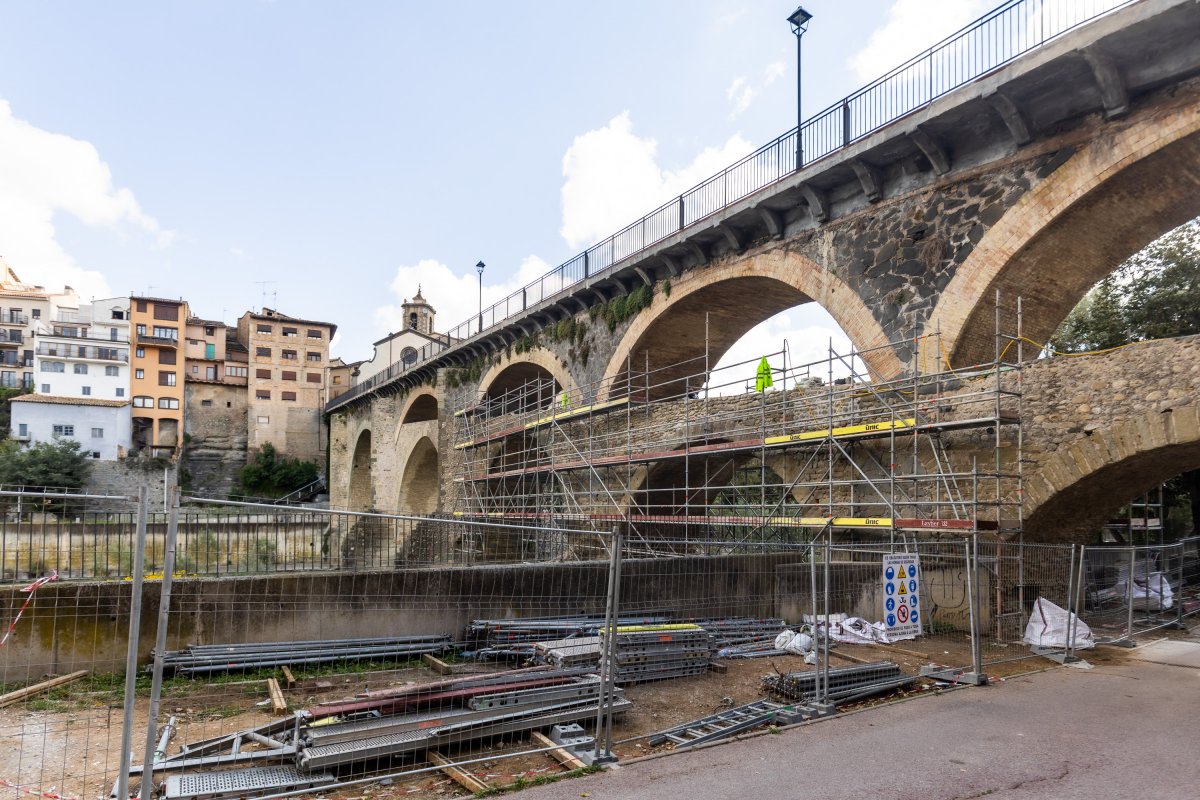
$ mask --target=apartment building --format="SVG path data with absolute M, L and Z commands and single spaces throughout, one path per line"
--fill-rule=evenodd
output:
M 58 308 L 53 310 L 51 319 L 38 321 L 33 338 L 35 382 L 33 387 L 39 394 L 67 398 L 91 398 L 127 401 L 129 386 L 129 300 L 123 297 L 99 300 L 71 309 Z
M 87 397 L 63 397 L 39 394 L 27 394 L 10 399 L 11 419 L 11 435 L 17 442 L 34 443 L 65 439 L 78 441 L 84 453 L 97 460 L 114 460 L 124 457 L 129 448 L 131 420 L 128 401 Z
M 185 361 L 180 344 L 188 316 L 188 304 L 182 300 L 134 296 L 130 298 L 130 323 L 133 329 L 130 389 L 132 448 L 136 453 L 146 451 L 155 456 L 175 456 L 182 444 L 183 420 L 185 402 L 184 379 Z
M 61 312 L 77 311 L 79 307 L 78 299 L 71 287 L 66 287 L 62 293 L 49 292 L 44 287 L 25 283 L 4 260 L 0 258 L 0 388 L 35 388 L 35 358 L 33 338 L 38 326 Z
M 326 443 L 322 428 L 322 409 L 325 398 L 325 370 L 329 362 L 329 344 L 337 328 L 331 323 L 295 318 L 264 307 L 260 313 L 248 312 L 238 320 L 237 339 L 247 347 L 249 372 L 247 388 L 249 447 L 255 448 L 269 442 L 279 451 L 300 459 L 323 463 Z

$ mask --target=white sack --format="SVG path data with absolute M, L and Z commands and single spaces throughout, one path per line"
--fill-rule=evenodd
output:
M 1068 644 L 1070 625 L 1074 625 L 1074 649 L 1086 649 L 1095 647 L 1095 641 L 1090 627 L 1072 613 L 1039 596 L 1035 602 L 1024 636 L 1024 641 L 1032 646 L 1052 648 L 1065 648 Z

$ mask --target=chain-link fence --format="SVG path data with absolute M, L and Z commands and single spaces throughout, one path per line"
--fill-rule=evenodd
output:
M 828 713 L 891 690 L 914 691 L 977 678 L 1033 653 L 1023 639 L 1040 600 L 1074 612 L 1104 640 L 1161 628 L 1195 613 L 1200 567 L 1195 539 L 1157 548 L 1096 548 L 978 541 L 974 538 L 841 540 L 823 528 L 659 521 L 651 532 L 626 526 L 595 530 L 247 507 L 223 521 L 225 541 L 253 541 L 269 529 L 300 540 L 319 527 L 350 531 L 366 522 L 379 532 L 365 561 L 339 557 L 316 569 L 233 570 L 220 560 L 201 577 L 185 566 L 197 514 L 178 510 L 156 531 L 151 514 L 131 519 L 129 578 L 50 572 L 0 589 L 6 635 L 0 658 L 0 797 L 38 794 L 81 799 L 140 790 L 142 764 L 154 765 L 146 793 L 181 798 L 228 794 L 251 797 L 320 791 L 391 776 L 405 794 L 443 790 L 449 780 L 478 791 L 560 774 L 611 754 L 621 758 Z M 1170 587 L 1172 606 L 1154 608 L 1155 575 Z M 1070 655 L 1068 646 L 1037 651 Z

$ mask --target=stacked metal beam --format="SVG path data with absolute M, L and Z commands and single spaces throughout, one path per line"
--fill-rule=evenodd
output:
M 480 676 L 394 690 L 382 695 L 333 704 L 323 704 L 310 710 L 310 723 L 301 728 L 301 746 L 296 762 L 304 769 L 316 769 L 411 753 L 498 735 L 545 728 L 557 724 L 593 719 L 597 713 L 601 691 L 599 678 L 576 669 L 563 670 L 536 668 L 489 676 Z M 612 709 L 613 713 L 625 712 L 631 705 L 617 689 Z M 380 716 L 362 719 L 363 712 Z M 328 721 L 331 716 L 342 721 Z
M 689 620 L 712 634 L 714 646 L 719 649 L 756 642 L 773 641 L 787 626 L 785 619 L 776 618 L 730 617 L 730 618 L 698 619 Z
M 703 674 L 708 669 L 713 651 L 710 634 L 695 624 L 628 626 L 616 628 L 614 653 L 615 681 L 620 684 L 654 681 L 669 678 Z
M 580 637 L 533 643 L 535 661 L 561 668 L 570 667 L 586 667 L 594 669 L 598 666 L 601 652 L 601 636 L 583 636 Z
M 416 658 L 425 653 L 438 654 L 451 649 L 450 636 L 446 634 L 430 635 L 280 642 L 266 642 L 219 645 L 190 645 L 184 650 L 165 652 L 164 669 L 181 674 L 206 674 L 230 671 L 241 671 L 289 665 L 314 664 L 347 661 L 383 661 Z
M 473 619 L 465 630 L 466 655 L 485 660 L 529 658 L 535 654 L 534 642 L 597 635 L 604 622 L 603 616 L 594 615 L 501 619 Z M 624 625 L 662 624 L 669 621 L 669 617 L 662 614 L 622 616 L 617 624 Z
M 887 661 L 828 669 L 828 700 L 844 702 L 910 684 L 916 680 L 914 676 L 905 675 L 895 663 Z M 804 701 L 813 699 L 817 693 L 818 670 L 766 676 L 762 680 L 763 687 L 777 696 L 793 700 Z

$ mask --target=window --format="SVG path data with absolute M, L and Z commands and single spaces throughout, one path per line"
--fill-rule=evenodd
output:
M 179 409 L 180 405 L 178 399 L 174 398 L 160 398 L 158 401 L 158 407 L 161 409 Z
M 74 374 L 84 375 L 88 374 L 88 364 L 74 364 Z
M 145 324 L 137 324 L 136 327 L 136 333 L 139 335 L 146 335 L 147 331 L 147 328 Z
M 332 380 L 333 384 L 337 385 L 341 384 L 342 378 L 340 375 L 335 375 Z
M 206 336 L 211 336 L 215 335 L 215 326 L 204 326 L 204 332 Z
M 144 348 L 135 348 L 135 356 L 138 358 L 145 358 L 145 353 Z
M 323 338 L 322 330 L 317 329 L 307 329 L 307 338 L 319 339 Z
M 103 428 L 91 428 L 91 438 L 104 438 L 104 432 Z
M 63 362 L 43 361 L 41 364 L 41 372 L 61 373 L 65 372 L 65 365 Z
M 154 309 L 153 317 L 157 320 L 173 321 L 177 321 L 179 317 L 179 307 L 175 305 L 171 305 L 156 303 Z
M 172 371 L 159 371 L 158 376 L 158 385 L 163 386 L 176 386 L 176 373 Z
M 101 455 L 99 451 L 92 451 L 91 456 L 93 459 L 98 460 L 100 459 Z
M 41 384 L 41 393 L 45 394 L 49 394 L 51 391 L 50 384 Z
M 296 392 L 292 391 L 283 391 L 281 394 L 282 400 L 287 401 L 296 401 Z
M 256 327 L 256 332 L 262 334 L 271 334 L 273 330 L 272 326 L 267 324 L 258 324 Z
M 22 437 L 28 436 L 28 425 L 25 423 L 20 423 L 18 426 L 18 435 Z
M 205 359 L 212 360 L 216 358 L 216 351 L 215 344 L 211 343 L 205 343 Z
M 309 351 L 305 353 L 307 361 L 312 362 L 321 362 L 321 352 L 316 352 Z
M 297 381 L 297 373 L 293 371 L 283 371 L 281 374 L 281 379 L 287 381 Z
M 171 327 L 166 327 L 154 326 L 153 331 L 153 335 L 156 337 L 168 339 L 175 341 L 178 339 L 178 329 Z
M 271 348 L 267 347 L 256 347 L 255 355 L 258 357 L 271 357 L 272 353 Z
M 225 371 L 227 376 L 236 377 L 248 377 L 248 367 L 227 366 Z
M 401 357 L 405 365 L 413 365 L 417 360 L 418 355 L 416 349 L 411 347 L 407 347 L 402 350 Z
M 306 374 L 306 379 L 308 383 L 321 383 L 321 375 L 318 373 L 313 373 L 311 372 Z
M 136 302 L 136 310 L 143 313 L 148 310 L 148 305 L 146 301 L 140 300 Z
M 173 350 L 160 350 L 159 352 L 158 363 L 165 365 L 175 365 L 177 362 L 177 353 Z
M 119 331 L 115 328 L 110 328 L 110 340 L 114 341 L 118 340 L 119 336 Z
M 144 374 L 144 369 L 135 369 L 135 379 L 144 379 L 145 375 Z
M 120 368 L 116 366 L 105 366 L 105 375 L 108 377 L 119 377 L 120 373 Z
M 269 416 L 257 416 L 257 423 L 262 425 L 269 424 Z
M 122 387 L 118 387 L 115 391 L 116 397 L 121 398 L 125 397 L 125 389 Z
M 285 349 L 281 351 L 281 358 L 285 360 L 297 360 L 297 350 L 291 350 Z
M 272 375 L 272 371 L 269 369 L 260 369 L 256 369 L 255 374 L 256 379 L 271 379 Z
M 82 396 L 91 396 L 91 386 L 82 386 Z
M 298 335 L 298 329 L 293 327 L 282 327 L 282 335 L 286 337 L 294 337 Z
M 54 436 L 74 436 L 74 425 L 53 425 L 52 431 Z
M 122 320 L 126 319 L 126 314 L 124 310 L 114 309 L 111 312 L 111 318 L 114 320 Z
M 132 406 L 138 408 L 154 408 L 154 401 L 152 397 L 146 396 L 134 396 L 132 399 Z
M 206 371 L 205 378 L 208 380 L 217 380 L 217 368 L 214 366 L 207 366 Z
M 408 327 L 411 329 L 418 329 L 418 315 L 415 313 L 410 313 L 408 320 Z
M 31 315 L 33 319 L 41 319 L 41 309 L 31 309 Z
M 192 375 L 193 374 L 197 374 L 199 373 L 199 369 L 198 365 L 194 364 L 193 364 L 191 368 Z
M 258 389 L 260 390 L 256 390 L 256 399 L 264 400 L 268 400 L 271 398 L 271 394 L 269 390 Z
M 202 407 L 212 407 L 213 403 L 212 399 L 204 399 L 200 401 Z

